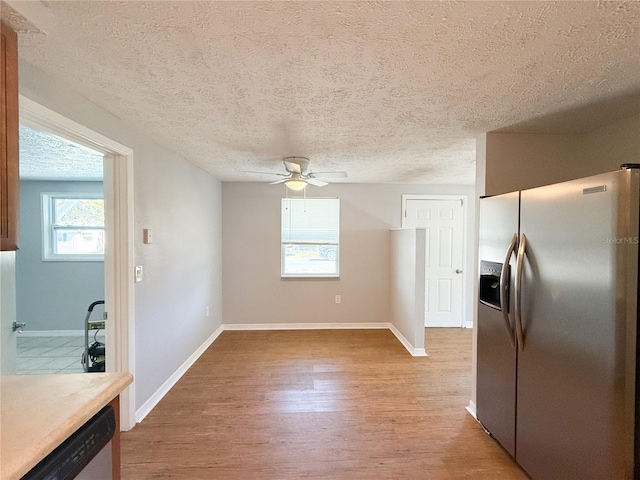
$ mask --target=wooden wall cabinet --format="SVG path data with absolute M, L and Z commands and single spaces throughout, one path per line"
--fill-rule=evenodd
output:
M 18 75 L 17 34 L 0 21 L 0 66 L 1 73 L 0 96 L 0 251 L 17 250 L 18 236 L 19 182 L 19 161 L 18 132 L 19 127 L 18 92 Z

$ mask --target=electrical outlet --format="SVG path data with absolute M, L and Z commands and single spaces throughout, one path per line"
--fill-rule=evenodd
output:
M 341 295 L 335 295 L 335 302 L 336 304 L 340 304 L 341 302 Z
M 209 306 L 206 306 L 205 309 L 205 316 L 208 317 L 209 317 L 210 313 L 210 309 Z

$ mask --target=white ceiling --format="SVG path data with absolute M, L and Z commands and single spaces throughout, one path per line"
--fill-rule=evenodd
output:
M 33 129 L 26 125 L 20 125 L 19 137 L 20 159 L 20 170 L 19 174 L 21 180 L 74 180 L 103 181 L 103 155 L 100 153 L 49 133 Z
M 495 130 L 538 132 L 582 132 L 640 111 L 640 2 L 525 2 L 450 1 L 432 2 L 172 2 L 6 1 L 2 16 L 19 29 L 20 59 L 69 84 L 77 92 L 224 181 L 263 181 L 271 178 L 242 172 L 246 170 L 282 171 L 282 156 L 308 156 L 314 171 L 346 170 L 351 182 L 384 182 L 473 184 L 476 135 Z

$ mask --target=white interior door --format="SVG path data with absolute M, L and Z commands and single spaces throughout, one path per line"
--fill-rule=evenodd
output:
M 405 205 L 405 228 L 426 228 L 426 234 L 425 325 L 427 327 L 461 327 L 463 322 L 463 307 L 464 221 L 464 207 L 461 199 L 451 200 L 407 199 Z

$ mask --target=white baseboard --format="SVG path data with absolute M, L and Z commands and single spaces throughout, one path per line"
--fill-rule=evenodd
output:
M 464 328 L 474 329 L 473 328 L 473 321 L 469 322 L 465 322 L 463 329 Z
M 136 423 L 141 422 L 180 379 L 196 361 L 217 338 L 225 329 L 221 326 L 172 374 L 161 386 L 140 408 L 136 410 L 135 417 Z
M 223 329 L 232 331 L 237 330 L 310 330 L 333 329 L 385 329 L 390 328 L 390 323 L 272 323 L 268 324 L 223 324 Z
M 389 323 L 387 327 L 396 337 L 400 342 L 412 356 L 416 357 L 421 356 L 428 356 L 424 348 L 414 348 L 411 344 L 393 324 Z
M 310 330 L 333 329 L 389 329 L 409 352 L 413 356 L 428 356 L 424 348 L 414 348 L 392 323 L 385 322 L 379 323 L 282 323 L 260 324 L 223 324 L 224 330 L 245 330 L 249 331 L 264 330 Z
M 469 404 L 466 408 L 467 412 L 473 416 L 473 418 L 477 420 L 476 411 L 476 403 L 470 400 Z
M 25 337 L 59 337 L 63 336 L 76 337 L 84 337 L 84 330 L 25 330 L 18 335 Z

